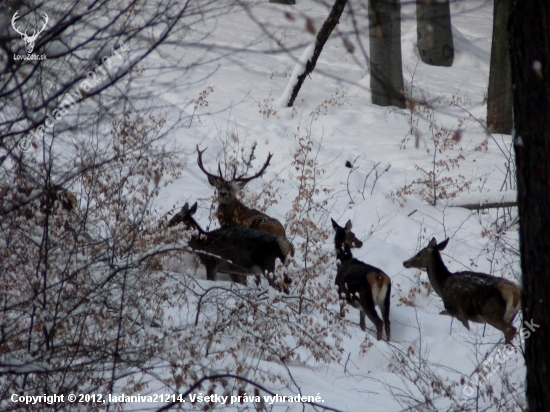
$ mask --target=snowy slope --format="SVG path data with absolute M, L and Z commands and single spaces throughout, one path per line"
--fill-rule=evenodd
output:
M 288 371 L 275 363 L 272 368 L 291 375 L 303 395 L 321 395 L 325 405 L 341 410 L 393 411 L 407 408 L 411 399 L 431 398 L 437 410 L 446 410 L 459 404 L 433 391 L 439 379 L 464 398 L 461 377 L 471 377 L 487 355 L 493 357 L 503 334 L 490 326 L 471 324 L 471 331 L 439 314 L 443 307 L 441 299 L 422 284 L 428 281 L 425 272 L 404 269 L 402 263 L 435 236 L 438 241 L 451 237 L 443 258 L 451 271 L 469 269 L 511 278 L 519 272 L 518 261 L 496 249 L 488 232 L 496 217 L 494 212 L 478 214 L 465 209 L 448 207 L 445 199 L 432 206 L 417 193 L 396 197 L 394 193 L 422 175 L 417 167 L 431 169 L 434 152 L 430 142 L 430 119 L 441 130 L 461 130 L 461 139 L 452 156 L 461 149 L 465 156 L 458 167 L 443 174 L 454 179 L 461 175 L 472 184 L 452 201 L 497 195 L 501 191 L 505 158 L 500 149 L 509 144 L 509 136 L 496 136 L 487 140 L 487 150 L 473 150 L 488 138 L 479 120 L 485 120 L 492 24 L 492 2 L 480 0 L 453 3 L 451 7 L 456 60 L 451 68 L 431 67 L 420 62 L 416 48 L 415 4 L 403 4 L 402 47 L 405 83 L 412 98 L 433 100 L 434 113 L 416 113 L 418 148 L 411 133 L 410 111 L 373 106 L 370 101 L 368 66 L 360 51 L 360 42 L 368 49 L 368 36 L 354 37 L 351 19 L 343 17 L 337 29 L 357 46 L 353 56 L 348 53 L 339 37 L 331 36 L 313 74 L 307 79 L 293 108 L 282 108 L 275 102 L 283 93 L 298 59 L 314 38 L 305 28 L 306 15 L 319 29 L 329 10 L 312 0 L 300 0 L 291 8 L 262 1 L 202 23 L 200 31 L 190 32 L 186 41 L 208 34 L 208 42 L 217 45 L 212 50 L 166 46 L 145 61 L 145 75 L 133 85 L 135 90 L 148 89 L 165 108 L 168 121 L 182 111 L 193 117 L 189 124 L 174 133 L 173 139 L 182 149 L 185 165 L 181 178 L 162 192 L 156 208 L 160 215 L 187 202 L 199 201 L 198 221 L 207 226 L 213 190 L 196 164 L 196 145 L 206 148 L 205 165 L 215 171 L 216 159 L 226 142 L 248 146 L 257 141 L 255 171 L 259 168 L 269 152 L 275 154 L 264 177 L 248 184 L 247 200 L 262 189 L 262 182 L 271 182 L 278 193 L 278 202 L 270 206 L 267 213 L 284 223 L 297 192 L 296 171 L 291 165 L 298 147 L 297 137 L 311 136 L 318 166 L 324 170 L 317 183 L 330 191 L 324 211 L 315 217 L 330 234 L 330 216 L 341 224 L 351 218 L 354 232 L 365 243 L 353 256 L 384 270 L 392 278 L 392 343 L 378 342 L 367 319 L 370 347 L 360 351 L 366 335 L 358 326 L 359 313 L 349 307 L 341 361 L 322 364 L 311 359 L 287 364 Z M 525 371 L 521 354 L 513 353 L 479 389 L 492 385 L 498 393 L 504 374 L 520 393 Z M 184 73 L 163 69 L 181 61 L 200 59 L 205 63 Z M 208 105 L 194 109 L 195 101 L 207 87 L 213 88 L 206 98 Z M 402 353 L 408 354 L 409 369 L 406 373 L 397 360 Z M 326 283 L 334 282 L 335 264 L 324 274 Z M 280 410 L 301 410 L 302 405 L 279 404 Z M 422 373 L 433 378 L 423 383 L 411 382 Z M 326 238 L 326 253 L 333 253 L 332 236 Z M 278 384 L 270 388 L 281 394 L 292 394 Z M 489 395 L 479 399 L 484 408 L 492 404 Z M 521 392 L 508 407 L 517 407 L 523 396 Z M 162 386 L 151 384 L 148 390 L 162 392 Z M 506 235 L 516 243 L 515 229 Z M 295 20 L 286 19 L 284 12 L 291 11 Z M 195 276 L 205 279 L 202 267 Z M 346 161 L 352 162 L 354 170 L 345 167 Z M 281 52 L 277 40 L 289 51 Z M 129 403 L 126 410 L 138 407 Z M 213 285 L 204 281 L 202 287 Z

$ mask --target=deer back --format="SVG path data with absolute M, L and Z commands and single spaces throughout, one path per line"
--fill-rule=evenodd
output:
M 469 320 L 485 324 L 491 318 L 500 318 L 510 322 L 519 309 L 521 304 L 520 297 L 521 292 L 519 286 L 505 279 L 482 273 L 466 271 L 454 273 L 447 281 L 442 297 L 447 311 L 452 315 L 460 312 Z
M 253 229 L 234 227 L 225 227 L 208 232 L 204 231 L 192 217 L 197 208 L 196 202 L 190 209 L 187 202 L 178 213 L 171 219 L 168 226 L 174 226 L 181 222 L 185 223 L 188 229 L 192 227 L 196 228 L 200 234 L 192 236 L 188 243 L 193 250 L 197 251 L 202 263 L 206 266 L 218 265 L 220 271 L 228 273 L 251 274 L 258 274 L 266 271 L 271 272 L 275 269 L 275 264 L 277 257 L 284 265 L 288 264 L 291 247 L 290 242 L 285 238 L 265 232 Z
M 202 236 L 194 236 L 189 242 L 189 246 L 194 250 L 207 252 L 209 255 L 203 255 L 216 259 L 220 258 L 229 263 L 229 267 L 237 267 L 242 268 L 242 274 L 258 274 L 267 271 L 272 273 L 275 269 L 275 264 L 277 257 L 282 263 L 286 264 L 288 255 L 289 243 L 285 238 L 257 230 L 234 227 L 226 227 L 209 232 Z

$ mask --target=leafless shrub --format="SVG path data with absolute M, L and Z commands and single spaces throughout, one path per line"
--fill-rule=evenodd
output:
M 46 162 L 31 156 L 6 183 L 7 190 L 2 198 L 1 241 L 0 279 L 2 290 L 10 292 L 2 294 L 2 353 L 0 391 L 4 400 L 12 393 L 109 393 L 115 388 L 132 392 L 140 389 L 141 385 L 135 365 L 146 371 L 162 351 L 162 340 L 159 336 L 167 301 L 172 301 L 165 289 L 172 280 L 162 272 L 164 245 L 171 235 L 159 230 L 157 219 L 150 212 L 160 187 L 178 176 L 176 156 L 158 144 L 157 139 L 166 120 L 149 115 L 136 116 L 126 110 L 121 120 L 110 124 L 110 134 L 73 137 L 71 144 L 60 140 L 68 160 L 56 156 L 61 148 L 53 147 Z M 177 296 L 179 288 L 176 284 L 173 290 Z M 65 194 L 54 198 L 54 192 Z
M 475 179 L 456 172 L 450 172 L 459 169 L 461 162 L 465 160 L 468 153 L 460 145 L 464 119 L 458 119 L 456 127 L 451 128 L 445 127 L 438 122 L 436 106 L 439 102 L 435 100 L 424 99 L 425 103 L 421 104 L 413 101 L 410 106 L 411 114 L 407 117 L 411 127 L 411 135 L 415 135 L 415 147 L 418 148 L 423 142 L 427 153 L 431 155 L 430 168 L 424 168 L 415 164 L 415 169 L 422 175 L 393 192 L 388 196 L 401 202 L 405 196 L 416 194 L 430 204 L 435 206 L 438 200 L 445 200 L 454 198 L 461 193 L 469 191 Z M 421 119 L 427 124 L 428 132 L 428 137 L 424 137 L 419 127 L 419 123 Z M 411 138 L 408 134 L 401 142 L 401 148 L 405 149 Z M 486 150 L 486 140 L 475 147 L 474 151 Z M 449 104 L 454 105 L 457 97 Z

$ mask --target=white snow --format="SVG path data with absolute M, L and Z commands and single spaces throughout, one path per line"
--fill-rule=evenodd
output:
M 427 275 L 416 270 L 404 269 L 402 263 L 433 238 L 452 238 L 442 258 L 452 271 L 473 270 L 514 279 L 519 270 L 518 261 L 497 250 L 485 232 L 497 216 L 488 212 L 482 215 L 445 205 L 515 199 L 515 190 L 502 191 L 505 158 L 499 148 L 510 144 L 510 136 L 497 136 L 487 142 L 488 151 L 474 149 L 488 137 L 479 121 L 485 122 L 493 10 L 491 1 L 479 0 L 452 3 L 451 8 L 456 51 L 453 67 L 447 68 L 428 66 L 419 61 L 416 43 L 415 2 L 403 3 L 402 42 L 403 70 L 408 96 L 433 102 L 436 130 L 462 130 L 458 147 L 440 156 L 455 156 L 461 147 L 466 158 L 441 175 L 456 179 L 461 175 L 473 183 L 452 202 L 438 202 L 436 207 L 431 206 L 417 193 L 396 197 L 394 193 L 424 175 L 417 168 L 431 170 L 434 150 L 430 143 L 430 113 L 402 110 L 372 106 L 365 60 L 357 46 L 351 56 L 335 33 L 329 39 L 312 75 L 306 79 L 293 108 L 284 108 L 296 79 L 314 49 L 310 34 L 305 29 L 305 15 L 319 26 L 330 10 L 313 0 L 301 0 L 291 8 L 260 1 L 203 23 L 202 32 L 188 32 L 188 42 L 209 32 L 208 43 L 221 46 L 207 49 L 164 46 L 143 62 L 147 70 L 133 87 L 134 91 L 150 90 L 167 109 L 167 119 L 176 118 L 181 110 L 193 118 L 189 128 L 183 127 L 174 134 L 174 139 L 183 150 L 183 176 L 172 185 L 163 189 L 156 207 L 160 215 L 187 202 L 200 201 L 196 219 L 202 225 L 206 225 L 213 189 L 197 166 L 195 146 L 208 147 L 203 158 L 207 169 L 215 170 L 223 144 L 243 147 L 258 142 L 254 171 L 261 165 L 269 152 L 275 154 L 263 178 L 248 183 L 245 203 L 259 193 L 263 182 L 271 182 L 278 194 L 277 203 L 269 206 L 267 213 L 288 225 L 287 217 L 298 191 L 297 172 L 291 165 L 298 148 L 298 138 L 311 136 L 313 153 L 322 172 L 316 177 L 318 185 L 331 193 L 316 197 L 318 207 L 315 218 L 327 228 L 325 253 L 334 255 L 330 216 L 342 225 L 351 218 L 354 232 L 365 244 L 353 253 L 355 257 L 384 270 L 392 280 L 391 310 L 392 342 L 376 341 L 374 327 L 367 318 L 367 333 L 360 331 L 358 311 L 349 307 L 347 333 L 340 362 L 320 363 L 306 355 L 301 362 L 290 362 L 284 367 L 258 360 L 258 364 L 280 374 L 290 373 L 302 395 L 313 396 L 320 394 L 326 406 L 342 410 L 394 411 L 408 408 L 407 399 L 430 397 L 436 410 L 447 410 L 459 404 L 433 390 L 440 384 L 460 398 L 467 384 L 460 384 L 461 377 L 472 377 L 487 355 L 493 357 L 503 334 L 492 327 L 472 323 L 470 332 L 459 322 L 438 314 L 444 309 L 440 298 L 426 289 Z M 522 400 L 525 369 L 521 354 L 515 353 L 480 388 L 490 384 L 501 389 L 499 374 L 508 378 Z M 182 73 L 165 68 L 195 58 L 205 61 L 200 67 Z M 209 104 L 194 111 L 194 102 L 209 85 L 214 91 L 206 97 Z M 368 46 L 367 22 L 360 20 L 361 36 L 349 38 Z M 354 30 L 350 18 L 343 15 L 337 30 L 344 34 Z M 326 284 L 334 283 L 336 256 L 324 275 Z M 201 287 L 215 285 L 206 281 L 203 267 L 195 274 Z M 274 410 L 303 410 L 300 404 L 280 404 Z M 173 319 L 194 319 L 195 313 L 182 314 L 166 312 Z M 480 409 L 492 408 L 489 396 L 480 399 Z M 271 391 L 290 396 L 290 391 L 274 384 Z M 148 388 L 150 392 L 163 393 L 164 388 L 157 382 Z M 276 41 L 283 42 L 292 55 L 281 53 Z M 427 377 L 432 377 L 416 387 L 413 381 Z M 413 132 L 422 135 L 417 149 Z M 372 346 L 361 349 L 367 335 Z M 517 245 L 514 228 L 507 233 Z M 126 411 L 145 405 L 126 404 Z M 296 20 L 286 19 L 284 13 L 291 12 Z M 227 53 L 227 46 L 244 51 Z M 410 366 L 407 377 L 401 360 Z M 274 32 L 274 40 L 267 37 L 265 30 Z M 284 303 L 278 303 L 278 311 L 285 311 Z M 272 301 L 278 296 L 271 291 L 268 298 Z M 353 170 L 345 167 L 346 160 L 353 164 Z

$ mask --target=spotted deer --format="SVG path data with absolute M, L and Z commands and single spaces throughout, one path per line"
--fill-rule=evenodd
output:
M 383 325 L 384 326 L 387 342 L 391 339 L 390 329 L 391 323 L 389 319 L 390 309 L 391 281 L 388 275 L 381 270 L 375 267 L 353 258 L 351 248 L 362 248 L 362 243 L 351 230 L 353 225 L 349 219 L 344 228 L 340 227 L 335 221 L 331 219 L 335 234 L 334 238 L 337 258 L 340 261 L 335 281 L 340 297 L 344 296 L 348 304 L 360 310 L 360 326 L 362 330 L 366 331 L 365 318 L 365 313 L 376 327 L 378 340 L 382 340 Z M 383 322 L 376 311 L 375 306 L 379 307 L 383 318 Z M 343 317 L 343 303 L 340 310 Z
M 413 257 L 403 263 L 405 268 L 414 268 L 426 270 L 431 284 L 435 292 L 442 298 L 445 309 L 441 314 L 455 317 L 469 330 L 469 321 L 480 323 L 487 323 L 504 333 L 506 343 L 510 343 L 517 333 L 516 328 L 512 326 L 513 320 L 521 305 L 521 291 L 518 285 L 505 279 L 482 273 L 467 271 L 451 273 L 445 265 L 439 252 L 446 248 L 449 238 L 438 244 L 435 238 L 432 238 L 427 247 L 421 250 Z
M 196 229 L 198 234 L 191 237 L 188 244 L 198 255 L 201 263 L 205 266 L 208 280 L 216 280 L 218 272 L 229 274 L 232 280 L 237 283 L 246 284 L 245 277 L 249 275 L 262 275 L 267 272 L 272 273 L 275 269 L 276 258 L 280 260 L 285 266 L 289 264 L 290 243 L 287 239 L 281 236 L 259 230 L 239 227 L 224 227 L 208 232 L 202 229 L 193 217 L 197 209 L 197 202 L 191 207 L 186 203 L 182 208 L 180 212 L 173 216 L 167 227 L 171 227 L 183 222 L 187 229 Z M 288 292 L 283 284 L 283 291 Z

